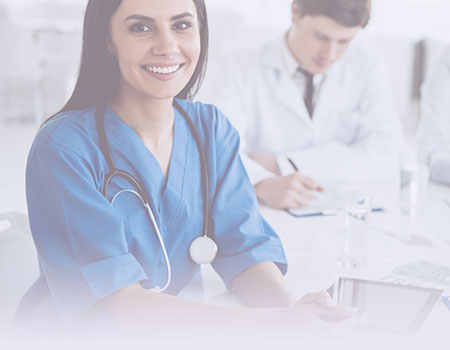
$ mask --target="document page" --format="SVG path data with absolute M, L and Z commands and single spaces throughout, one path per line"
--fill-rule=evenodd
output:
M 294 209 L 288 210 L 292 215 L 297 216 L 324 215 L 332 215 L 336 214 L 337 206 L 337 192 L 333 187 L 328 187 L 322 192 L 316 192 L 316 198 L 309 202 L 308 205 L 304 206 Z
M 418 260 L 399 267 L 395 269 L 388 275 L 381 279 L 380 281 L 428 288 L 435 288 L 450 291 L 450 268 L 440 265 L 424 261 Z

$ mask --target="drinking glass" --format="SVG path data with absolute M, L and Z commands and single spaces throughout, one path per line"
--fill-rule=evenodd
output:
M 368 227 L 368 223 L 372 207 L 372 201 L 370 196 L 366 194 L 356 193 L 341 193 L 338 195 L 337 228 L 338 239 L 337 250 L 337 259 L 338 265 L 345 268 L 356 267 L 361 267 L 367 263 L 367 259 L 369 246 Z
M 424 212 L 426 206 L 427 188 L 429 180 L 429 170 L 425 164 L 415 164 L 403 165 L 400 170 L 401 183 L 400 188 L 400 209 L 402 213 L 410 217 L 415 217 Z

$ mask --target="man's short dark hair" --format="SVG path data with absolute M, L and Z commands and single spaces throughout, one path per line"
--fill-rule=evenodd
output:
M 302 17 L 307 15 L 314 16 L 320 16 L 320 15 L 328 17 L 341 24 L 348 27 L 355 27 L 359 26 L 364 28 L 369 22 L 371 10 L 371 0 L 294 0 L 299 7 L 300 13 Z

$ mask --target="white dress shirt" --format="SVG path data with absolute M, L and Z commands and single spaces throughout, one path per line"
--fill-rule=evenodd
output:
M 450 184 L 450 47 L 444 54 L 433 72 L 425 83 L 422 89 L 421 112 L 421 119 L 418 132 L 419 154 L 420 159 L 430 167 L 430 176 L 433 181 L 446 184 Z
M 299 93 L 299 97 L 302 98 L 305 94 L 306 87 L 307 81 L 306 76 L 299 69 L 303 69 L 302 65 L 296 60 L 290 51 L 287 44 L 282 47 L 283 62 L 285 66 L 287 71 L 295 82 L 298 88 Z M 325 74 L 314 74 L 313 79 L 313 85 L 314 89 L 313 96 L 313 105 L 315 106 L 317 100 L 322 86 L 325 78 Z
M 292 167 L 286 160 L 287 156 L 295 160 L 301 172 L 322 181 L 340 181 L 397 179 L 398 173 L 397 163 L 402 137 L 399 119 L 391 98 L 386 75 L 380 61 L 374 53 L 359 45 L 352 44 L 336 64 L 331 67 L 325 75 L 317 75 L 314 80 L 316 91 L 314 96 L 315 106 L 312 119 L 309 115 L 303 99 L 305 82 L 297 72 L 298 65 L 287 47 L 286 39 L 282 37 L 276 41 L 271 42 L 259 49 L 242 52 L 226 58 L 216 73 L 209 76 L 200 94 L 200 98 L 217 105 L 228 117 L 241 136 L 241 155 L 253 185 L 275 175 L 247 156 L 254 152 L 267 152 L 277 156 L 278 164 L 283 174 L 293 173 Z

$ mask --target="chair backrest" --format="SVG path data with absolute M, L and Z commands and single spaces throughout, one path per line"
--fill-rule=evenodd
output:
M 12 25 L 7 17 L 5 20 L 0 18 L 0 41 L 1 45 L 0 54 L 0 119 L 25 119 L 34 115 L 34 79 L 36 72 L 34 68 L 34 63 L 35 51 L 33 45 L 32 35 L 28 30 Z
M 418 116 L 419 90 L 422 79 L 421 73 L 423 69 L 422 51 L 417 40 L 403 35 L 396 35 L 392 34 L 388 35 L 380 33 L 367 31 L 361 33 L 360 39 L 368 46 L 374 49 L 383 61 L 387 72 L 391 90 L 395 104 L 403 125 L 405 131 L 410 131 L 416 127 Z
M 0 118 L 9 121 L 34 121 L 36 125 L 40 125 L 44 120 L 62 107 L 67 99 L 67 91 L 66 87 L 70 78 L 77 73 L 81 50 L 81 33 L 84 4 L 78 1 L 69 3 L 65 2 L 59 4 L 53 0 L 10 2 L 8 17 L 0 22 L 0 41 L 2 45 L 0 52 L 0 66 L 8 69 L 0 69 Z M 0 5 L 0 20 L 2 10 Z
M 36 249 L 30 234 L 30 230 L 27 215 L 19 213 L 0 213 L 0 318 L 0 339 L 8 332 L 15 314 L 16 307 L 24 294 L 39 275 L 39 267 Z
M 431 39 L 426 39 L 422 41 L 424 49 L 424 81 L 432 74 L 434 69 L 444 53 L 450 46 L 449 42 L 445 42 L 437 40 Z

